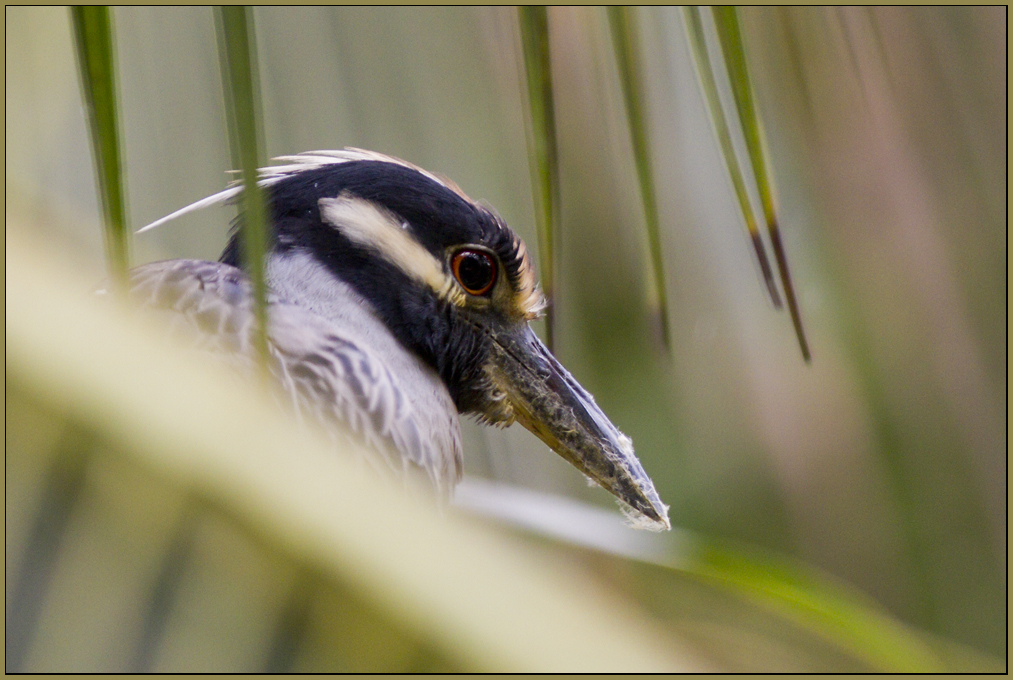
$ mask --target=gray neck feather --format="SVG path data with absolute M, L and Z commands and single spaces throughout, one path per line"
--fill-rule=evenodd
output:
M 306 251 L 291 250 L 282 254 L 273 254 L 268 257 L 266 271 L 268 287 L 279 300 L 308 310 L 332 322 L 346 334 L 351 335 L 373 348 L 391 354 L 400 354 L 406 352 L 375 313 L 371 305 L 348 284 L 325 267 Z

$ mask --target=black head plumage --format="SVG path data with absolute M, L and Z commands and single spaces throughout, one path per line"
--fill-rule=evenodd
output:
M 383 207 L 404 220 L 415 239 L 435 257 L 442 258 L 447 248 L 460 244 L 481 244 L 496 253 L 516 290 L 523 288 L 531 266 L 522 242 L 497 214 L 488 208 L 464 196 L 456 186 L 443 184 L 411 167 L 393 162 L 366 160 L 323 165 L 288 175 L 268 187 L 268 198 L 272 223 L 272 237 L 281 248 L 300 243 L 306 227 L 320 223 L 318 203 L 321 198 L 338 196 L 345 192 Z M 241 217 L 220 260 L 239 266 L 239 255 L 237 237 Z
M 439 372 L 461 412 L 480 410 L 480 402 L 487 397 L 480 368 L 486 361 L 486 341 L 462 311 L 438 297 L 391 262 L 352 241 L 321 218 L 319 199 L 350 195 L 381 207 L 402 223 L 413 239 L 437 260 L 444 263 L 449 249 L 470 243 L 483 246 L 496 255 L 513 290 L 534 316 L 541 298 L 534 284 L 534 273 L 523 243 L 495 212 L 469 198 L 456 187 L 406 164 L 374 160 L 354 160 L 313 166 L 283 176 L 267 185 L 273 251 L 283 253 L 290 249 L 304 249 L 368 301 L 397 338 Z M 221 261 L 241 267 L 239 244 L 239 217 Z

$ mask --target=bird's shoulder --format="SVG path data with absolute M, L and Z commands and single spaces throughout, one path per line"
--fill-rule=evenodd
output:
M 284 398 L 300 418 L 321 425 L 338 440 L 349 437 L 380 453 L 380 469 L 404 475 L 412 467 L 423 469 L 436 488 L 445 494 L 459 481 L 463 467 L 460 428 L 456 408 L 438 375 L 397 343 L 379 343 L 359 324 L 337 322 L 299 304 L 290 291 L 268 295 L 269 340 L 272 369 Z M 131 294 L 139 303 L 168 315 L 172 324 L 184 326 L 200 347 L 225 357 L 231 363 L 248 369 L 253 366 L 254 315 L 251 282 L 241 270 L 228 264 L 195 260 L 174 260 L 143 265 L 131 271 Z

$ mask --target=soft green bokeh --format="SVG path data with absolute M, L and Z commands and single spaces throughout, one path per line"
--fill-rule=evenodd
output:
M 790 557 L 848 583 L 904 623 L 931 633 L 934 652 L 962 669 L 971 663 L 957 643 L 1002 657 L 1006 655 L 1006 16 L 1004 8 L 744 8 L 739 17 L 777 189 L 780 223 L 814 360 L 802 363 L 789 319 L 770 308 L 695 72 L 680 9 L 639 7 L 628 14 L 637 27 L 666 285 L 671 350 L 659 348 L 648 242 L 629 128 L 605 9 L 550 8 L 549 19 L 560 178 L 560 228 L 556 236 L 555 351 L 636 447 L 676 526 L 713 541 L 750 545 L 762 555 Z M 453 178 L 472 197 L 486 199 L 538 250 L 524 121 L 524 73 L 515 8 L 259 8 L 255 10 L 267 154 L 356 146 L 387 152 Z M 116 52 L 130 224 L 140 226 L 223 187 L 230 164 L 212 13 L 209 8 L 115 8 Z M 66 8 L 6 8 L 6 209 L 81 271 L 81 295 L 104 276 L 102 232 Z M 722 667 L 767 670 L 868 668 L 869 659 L 805 622 L 749 608 L 741 596 L 760 585 L 725 591 L 655 567 L 555 545 L 555 549 L 646 610 L 664 631 L 682 631 Z M 466 427 L 467 472 L 615 509 L 609 498 L 520 428 L 491 430 Z M 132 240 L 134 263 L 170 257 L 218 257 L 233 211 L 214 207 Z M 8 557 L 18 503 L 8 474 Z M 286 580 L 285 569 L 267 566 L 255 578 Z M 388 667 L 444 667 L 440 662 L 403 662 Z M 727 111 L 734 110 L 727 83 L 718 78 Z M 69 582 L 85 603 L 99 596 Z M 739 159 L 748 157 L 732 124 Z

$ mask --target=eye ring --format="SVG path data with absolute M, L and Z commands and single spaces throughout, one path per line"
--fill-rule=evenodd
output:
M 496 260 L 486 252 L 470 249 L 463 249 L 454 254 L 451 263 L 452 272 L 455 278 L 465 291 L 474 296 L 483 296 L 489 293 L 496 282 L 498 270 Z

